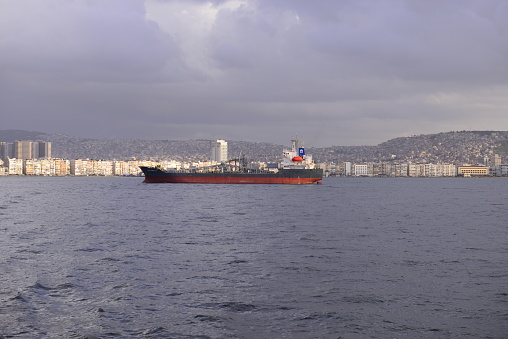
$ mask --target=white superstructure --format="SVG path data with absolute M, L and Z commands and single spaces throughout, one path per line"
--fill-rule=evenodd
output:
M 312 155 L 306 154 L 303 142 L 297 138 L 294 138 L 291 140 L 292 144 L 290 150 L 284 150 L 283 153 L 284 157 L 283 162 L 283 168 L 297 168 L 301 169 L 302 168 L 309 169 L 316 168 L 316 166 L 312 159 Z

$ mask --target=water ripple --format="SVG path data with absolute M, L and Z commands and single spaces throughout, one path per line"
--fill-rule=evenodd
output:
M 3 178 L 0 208 L 0 338 L 175 338 L 179 339 L 254 338 L 503 338 L 508 331 L 508 292 L 506 283 L 508 274 L 506 211 L 507 191 L 499 180 L 407 180 L 327 179 L 319 186 L 299 187 L 263 185 L 145 185 L 137 178 L 33 178 L 26 181 Z

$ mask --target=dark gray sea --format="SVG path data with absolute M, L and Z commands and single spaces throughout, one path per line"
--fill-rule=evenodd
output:
M 321 185 L 242 185 L 142 184 L 142 178 L 30 177 L 3 177 L 0 181 L 0 338 L 420 338 L 508 338 L 508 179 L 484 178 L 416 179 L 326 178 Z

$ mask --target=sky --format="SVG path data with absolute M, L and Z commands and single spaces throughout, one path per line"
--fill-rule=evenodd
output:
M 21 129 L 91 138 L 133 138 L 170 140 L 219 139 L 287 144 L 295 134 L 309 146 L 375 145 L 396 137 L 464 130 L 508 130 L 508 0 L 209 0 L 0 0 L 0 129 Z

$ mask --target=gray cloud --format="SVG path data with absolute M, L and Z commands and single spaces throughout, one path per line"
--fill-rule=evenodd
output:
M 210 1 L 131 0 L 91 1 L 65 0 L 3 0 L 0 5 L 0 128 L 22 128 L 92 137 L 131 137 L 172 139 L 219 138 L 285 143 L 291 135 L 298 134 L 305 138 L 308 145 L 338 145 L 375 144 L 397 136 L 465 129 L 507 129 L 508 81 L 508 2 L 495 0 L 447 1 L 385 1 L 364 0 L 311 2 L 306 0 Z

